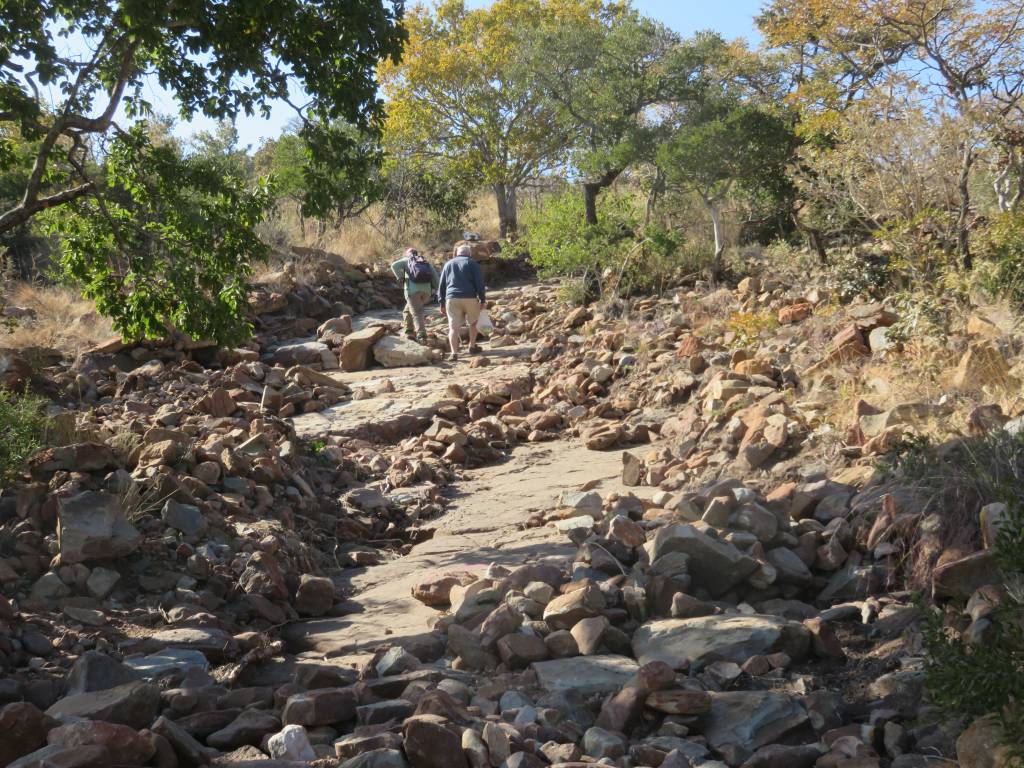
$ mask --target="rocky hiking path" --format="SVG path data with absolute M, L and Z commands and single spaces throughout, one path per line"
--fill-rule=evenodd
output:
M 572 440 L 541 444 L 529 444 L 515 449 L 508 462 L 472 471 L 454 489 L 453 498 L 445 515 L 430 526 L 435 532 L 432 539 L 414 546 L 410 553 L 346 578 L 341 585 L 352 592 L 351 601 L 358 612 L 341 618 L 320 619 L 292 624 L 284 634 L 293 649 L 333 655 L 375 648 L 383 643 L 412 646 L 427 634 L 429 620 L 438 613 L 412 597 L 413 586 L 446 572 L 464 570 L 485 570 L 490 563 L 512 568 L 531 563 L 548 563 L 564 566 L 575 551 L 562 532 L 552 528 L 522 528 L 529 515 L 555 507 L 564 490 L 585 487 L 604 493 L 621 488 L 620 476 L 622 463 L 619 454 L 594 454 Z
M 559 440 L 553 443 L 517 445 L 506 462 L 471 470 L 445 493 L 449 502 L 443 517 L 424 526 L 433 536 L 404 555 L 355 573 L 347 572 L 334 579 L 342 594 L 350 595 L 352 615 L 294 623 L 284 633 L 292 650 L 334 655 L 367 650 L 386 642 L 410 646 L 428 634 L 428 621 L 438 613 L 412 597 L 414 585 L 451 570 L 484 570 L 492 563 L 511 568 L 528 563 L 551 562 L 563 567 L 574 551 L 562 532 L 552 528 L 523 528 L 528 516 L 555 508 L 563 492 L 584 487 L 605 493 L 622 488 L 620 453 L 593 453 L 577 441 Z M 383 392 L 372 398 L 348 401 L 319 412 L 296 417 L 293 421 L 298 437 L 313 441 L 340 435 L 366 435 L 389 438 L 408 430 L 411 420 L 434 418 L 438 404 L 448 399 L 449 386 L 478 386 L 529 374 L 535 344 L 519 343 L 496 349 L 486 348 L 483 355 L 435 365 L 327 373 L 345 386 Z M 401 322 L 400 311 L 379 310 L 353 318 L 352 327 L 357 331 L 378 322 Z M 428 319 L 436 334 L 444 329 L 435 308 Z M 512 292 L 508 289 L 493 293 L 499 303 Z M 489 364 L 477 367 L 472 362 L 483 359 Z

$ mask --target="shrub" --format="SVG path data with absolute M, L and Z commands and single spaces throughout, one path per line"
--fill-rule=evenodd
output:
M 526 233 L 517 246 L 527 250 L 531 261 L 542 277 L 565 276 L 598 279 L 605 268 L 619 265 L 636 243 L 634 233 L 638 225 L 631 200 L 624 196 L 609 194 L 603 197 L 601 203 L 601 218 L 596 226 L 587 225 L 584 218 L 584 202 L 582 196 L 573 190 L 544 197 L 541 204 L 524 212 L 523 223 Z
M 827 285 L 837 298 L 845 302 L 861 297 L 880 298 L 890 281 L 889 259 L 883 254 L 872 251 L 865 252 L 861 249 L 852 249 L 845 251 L 836 250 L 830 253 L 830 258 L 827 270 Z
M 974 718 L 994 713 L 1002 732 L 1002 741 L 1017 762 L 1024 758 L 1024 551 L 1024 434 L 1012 435 L 998 428 L 982 438 L 963 440 L 936 449 L 921 439 L 906 445 L 892 458 L 890 466 L 901 481 L 909 485 L 923 502 L 922 511 L 942 514 L 945 541 L 976 536 L 978 513 L 982 505 L 998 501 L 1005 504 L 1008 512 L 995 541 L 995 555 L 1005 581 L 1006 596 L 989 617 L 993 623 L 992 636 L 983 643 L 966 644 L 955 630 L 944 626 L 942 612 L 936 608 L 926 611 L 922 631 L 927 650 L 927 686 L 933 702 L 947 713 Z
M 26 393 L 18 395 L 0 388 L 0 483 L 7 484 L 29 457 L 45 445 L 47 431 L 50 420 L 44 413 L 45 398 Z
M 1003 295 L 1019 310 L 1024 310 L 1024 214 L 1005 214 L 995 218 L 985 234 L 980 244 L 981 255 L 991 263 L 992 269 L 987 275 L 989 283 L 986 287 L 997 295 Z

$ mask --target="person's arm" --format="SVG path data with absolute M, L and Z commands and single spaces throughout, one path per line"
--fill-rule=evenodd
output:
M 439 288 L 439 277 L 438 273 L 436 269 L 432 264 L 428 264 L 431 274 L 431 282 L 432 288 L 436 293 Z
M 471 271 L 475 285 L 476 293 L 481 304 L 486 304 L 486 297 L 484 281 L 481 267 L 476 261 L 472 261 L 472 267 Z
M 441 272 L 438 282 L 437 292 L 440 305 L 440 311 L 443 316 L 446 312 L 445 305 L 445 297 L 449 272 L 448 264 L 446 263 Z
M 397 279 L 404 280 L 407 267 L 407 260 L 403 258 L 396 261 L 391 265 L 391 269 Z

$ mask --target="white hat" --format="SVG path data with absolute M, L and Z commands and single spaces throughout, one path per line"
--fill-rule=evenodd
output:
M 464 244 L 457 247 L 455 253 L 456 257 L 472 257 L 472 251 L 471 246 Z

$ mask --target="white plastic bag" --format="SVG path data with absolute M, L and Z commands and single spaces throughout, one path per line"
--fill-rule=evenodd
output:
M 476 323 L 476 327 L 479 332 L 485 335 L 489 335 L 494 331 L 494 326 L 487 308 L 481 310 L 480 314 Z

